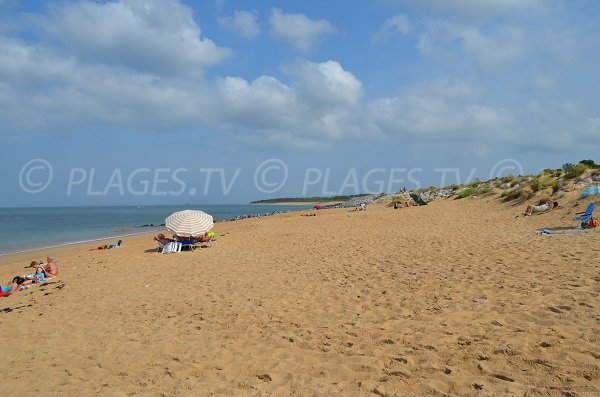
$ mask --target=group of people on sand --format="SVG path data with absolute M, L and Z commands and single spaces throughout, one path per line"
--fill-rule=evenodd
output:
M 158 242 L 163 246 L 168 244 L 172 242 L 186 242 L 192 244 L 196 244 L 209 243 L 215 240 L 215 233 L 210 231 L 196 237 L 191 236 L 189 237 L 182 237 L 174 235 L 174 238 L 167 238 L 161 233 L 154 237 L 154 240 Z
M 350 212 L 361 211 L 366 211 L 367 209 L 367 204 L 365 203 L 360 203 L 360 204 L 355 206 Z
M 47 256 L 47 262 L 45 265 L 41 262 L 36 261 L 32 261 L 28 267 L 34 269 L 32 273 L 21 276 L 15 276 L 10 282 L 5 285 L 0 285 L 0 292 L 3 297 L 20 291 L 29 287 L 29 285 L 36 283 L 42 283 L 51 278 L 58 276 L 59 272 L 57 263 L 51 258 Z
M 394 202 L 394 204 L 393 208 L 396 209 L 404 208 L 414 206 L 418 206 L 418 204 L 412 204 L 407 201 L 403 202 L 405 203 L 399 202 Z

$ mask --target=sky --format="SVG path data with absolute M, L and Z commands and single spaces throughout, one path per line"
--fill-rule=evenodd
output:
M 505 175 L 531 174 L 584 159 L 600 160 L 596 154 L 600 145 L 600 2 L 593 0 L 461 0 L 253 1 L 205 0 L 28 1 L 0 0 L 0 164 L 1 206 L 129 205 L 242 203 L 269 198 L 385 192 L 482 180 Z

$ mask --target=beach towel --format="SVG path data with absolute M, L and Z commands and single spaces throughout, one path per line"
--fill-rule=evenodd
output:
M 600 186 L 593 186 L 595 187 L 591 187 L 583 191 L 580 195 L 580 197 L 584 198 L 593 195 L 600 195 Z
M 536 233 L 541 235 L 552 234 L 575 234 L 586 233 L 590 230 L 572 229 L 574 230 L 557 230 L 545 229 L 541 229 L 536 232 Z
M 176 252 L 180 252 L 181 250 L 182 244 L 179 242 L 171 242 L 169 243 L 163 247 L 162 252 L 164 254 Z

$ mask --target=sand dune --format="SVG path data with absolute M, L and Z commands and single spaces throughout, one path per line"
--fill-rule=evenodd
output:
M 125 239 L 123 248 L 101 251 L 86 251 L 90 244 L 59 249 L 51 253 L 61 259 L 61 277 L 54 281 L 0 300 L 2 392 L 17 395 L 207 395 L 506 396 L 600 396 L 600 265 L 600 234 L 595 231 L 580 235 L 536 236 L 537 228 L 572 224 L 572 203 L 540 216 L 514 218 L 522 208 L 499 203 L 493 198 L 437 201 L 428 206 L 394 210 L 376 204 L 364 212 L 349 212 L 345 209 L 320 211 L 316 217 L 305 217 L 299 212 L 216 225 L 217 246 L 167 256 L 150 251 L 155 247 L 149 235 Z M 3 281 L 23 272 L 28 261 L 43 257 L 39 252 L 1 258 Z

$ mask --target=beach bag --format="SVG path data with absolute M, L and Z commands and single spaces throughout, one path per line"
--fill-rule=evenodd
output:
M 598 219 L 591 217 L 590 219 L 581 223 L 581 227 L 584 229 L 594 228 L 598 227 L 600 223 L 598 220 Z

